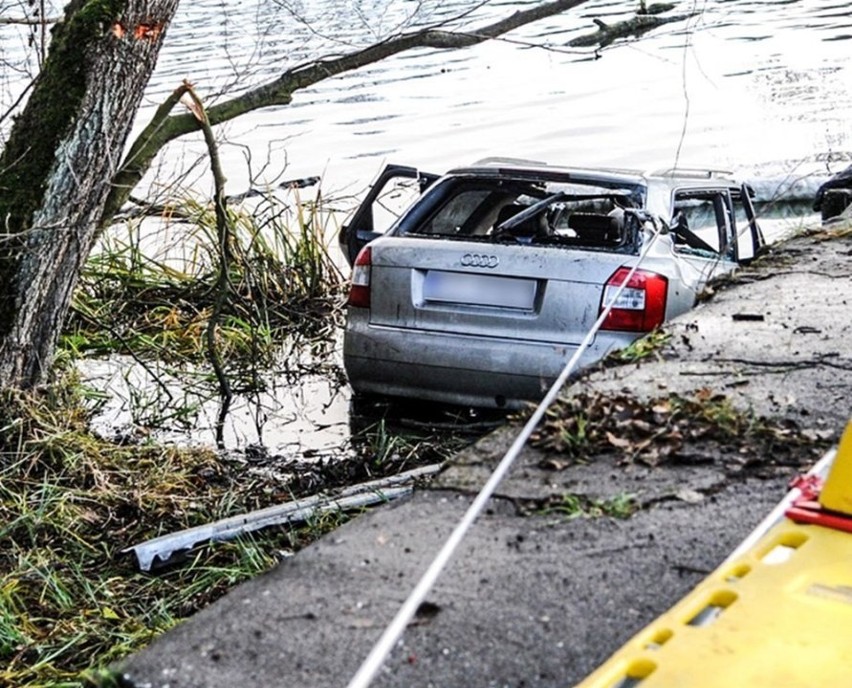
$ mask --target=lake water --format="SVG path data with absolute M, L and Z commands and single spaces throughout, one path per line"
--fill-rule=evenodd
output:
M 241 145 L 251 148 L 255 175 L 268 159 L 267 174 L 282 171 L 287 178 L 322 175 L 329 191 L 361 192 L 385 161 L 401 162 L 437 172 L 490 155 L 522 157 L 572 165 L 613 166 L 647 169 L 693 166 L 732 170 L 767 183 L 766 196 L 781 183 L 848 164 L 852 147 L 852 70 L 849 58 L 852 19 L 847 3 L 834 0 L 685 0 L 665 16 L 684 16 L 638 39 L 621 42 L 600 51 L 568 47 L 569 40 L 596 29 L 594 17 L 611 23 L 631 17 L 638 1 L 591 0 L 576 9 L 511 32 L 502 39 L 459 51 L 416 50 L 323 82 L 295 94 L 292 105 L 256 113 L 227 127 L 229 175 L 234 191 L 249 183 Z M 363 46 L 406 22 L 407 13 L 420 10 L 408 23 L 422 25 L 449 20 L 475 4 L 467 0 L 441 2 L 320 0 L 297 2 L 196 0 L 182 5 L 148 94 L 152 106 L 186 77 L 205 95 L 261 83 L 306 60 Z M 534 2 L 490 2 L 465 20 L 465 26 L 480 26 Z M 182 143 L 167 154 L 170 161 L 189 160 L 199 148 Z
M 596 29 L 593 18 L 610 23 L 629 18 L 638 6 L 637 0 L 590 0 L 575 10 L 523 27 L 497 40 L 459 51 L 415 50 L 296 92 L 291 105 L 253 113 L 220 128 L 230 194 L 283 179 L 322 175 L 325 195 L 339 198 L 341 208 L 351 207 L 385 162 L 405 163 L 436 172 L 492 155 L 538 159 L 559 164 L 653 169 L 686 166 L 731 170 L 752 181 L 763 198 L 811 197 L 819 181 L 852 162 L 852 73 L 849 56 L 852 22 L 847 3 L 836 0 L 680 0 L 665 16 L 681 17 L 639 38 L 620 41 L 601 50 L 569 47 L 570 40 Z M 139 131 L 160 101 L 186 78 L 210 104 L 269 80 L 289 68 L 322 55 L 347 53 L 402 28 L 447 22 L 449 27 L 477 27 L 536 3 L 414 0 L 239 0 L 184 0 L 169 34 L 136 127 Z M 229 424 L 229 445 L 238 447 L 262 441 L 271 451 L 294 455 L 321 452 L 349 440 L 348 395 L 333 376 L 319 375 L 295 389 L 284 380 L 261 399 L 239 405 Z M 155 192 L 184 172 L 183 186 L 207 194 L 211 187 L 199 137 L 189 137 L 166 148 L 144 186 Z M 145 384 L 115 361 L 84 364 L 95 385 L 124 389 L 101 417 L 105 427 L 124 421 L 136 387 Z M 22 52 L 11 27 L 2 27 L 0 53 L 10 61 Z M 9 103 L 22 82 L 12 69 L 4 74 Z M 201 418 L 215 418 L 215 404 L 202 405 Z M 462 22 L 453 19 L 470 10 Z

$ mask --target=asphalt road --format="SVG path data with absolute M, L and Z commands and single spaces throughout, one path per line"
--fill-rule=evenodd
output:
M 757 440 L 744 430 L 734 439 L 702 431 L 697 417 L 657 437 L 658 451 L 644 454 L 618 438 L 589 461 L 570 460 L 552 451 L 528 448 L 447 568 L 373 686 L 571 686 L 708 574 L 784 495 L 788 479 L 812 461 L 820 443 L 836 441 L 849 418 L 852 377 L 852 235 L 828 239 L 812 234 L 777 247 L 684 317 L 667 325 L 669 343 L 642 361 L 596 370 L 572 385 L 567 394 L 609 400 L 624 413 L 678 398 L 694 399 L 747 415 L 766 430 Z M 345 686 L 430 562 L 518 430 L 509 425 L 464 451 L 438 479 L 406 500 L 370 511 L 326 536 L 269 572 L 243 585 L 121 664 L 126 684 L 138 688 L 306 687 Z M 598 515 L 593 507 L 629 495 L 638 509 L 629 519 Z M 569 493 L 593 515 L 568 515 L 560 500 Z M 608 427 L 626 427 L 613 416 Z

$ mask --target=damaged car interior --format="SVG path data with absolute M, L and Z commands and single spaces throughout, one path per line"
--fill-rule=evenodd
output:
M 715 171 L 669 171 L 645 174 L 633 171 L 551 167 L 543 163 L 491 159 L 440 176 L 393 164 L 382 172 L 338 239 L 353 269 L 344 340 L 344 366 L 355 394 L 419 399 L 475 407 L 516 407 L 541 397 L 603 310 L 616 301 L 580 362 L 589 366 L 693 307 L 708 281 L 755 257 L 764 243 L 746 187 Z

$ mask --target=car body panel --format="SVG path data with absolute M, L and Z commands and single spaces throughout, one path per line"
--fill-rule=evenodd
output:
M 378 327 L 369 325 L 364 319 L 351 319 L 344 342 L 344 355 L 347 373 L 356 383 L 356 392 L 423 399 L 466 406 L 507 408 L 516 408 L 525 401 L 541 397 L 577 349 L 576 345 L 563 345 L 535 341 L 527 338 L 483 338 L 478 336 Z M 599 334 L 581 359 L 581 365 L 591 365 L 611 351 L 628 345 L 635 337 L 617 333 Z M 416 360 L 412 360 L 412 352 L 417 352 Z M 402 339 L 405 347 L 398 346 Z
M 475 406 L 515 406 L 540 397 L 561 371 L 599 316 L 607 286 L 619 269 L 635 266 L 643 249 L 646 254 L 640 270 L 665 278 L 665 319 L 689 310 L 709 279 L 733 270 L 739 260 L 754 258 L 763 242 L 745 188 L 713 173 L 643 175 L 632 171 L 553 168 L 539 163 L 491 160 L 438 177 L 399 166 L 386 169 L 339 239 L 351 262 L 357 250 L 370 241 L 368 259 L 369 307 L 349 306 L 344 343 L 344 364 L 355 392 L 412 397 Z M 381 235 L 368 208 L 381 202 L 383 188 L 395 175 L 414 182 L 424 193 Z M 600 330 L 579 362 L 585 366 L 633 341 L 644 332 Z M 664 229 L 650 245 L 653 224 Z

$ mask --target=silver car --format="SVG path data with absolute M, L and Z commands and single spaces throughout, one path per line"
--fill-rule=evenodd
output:
M 714 171 L 677 170 L 646 174 L 631 171 L 563 168 L 525 161 L 488 159 L 440 177 L 393 165 L 384 170 L 340 236 L 341 245 L 353 267 L 344 342 L 344 365 L 355 393 L 425 399 L 466 406 L 510 408 L 541 397 L 557 377 L 645 247 L 648 253 L 579 363 L 589 365 L 658 327 L 663 321 L 691 309 L 707 281 L 754 257 L 764 243 L 747 188 Z M 407 190 L 419 197 L 382 232 L 379 223 L 391 205 L 400 204 Z

